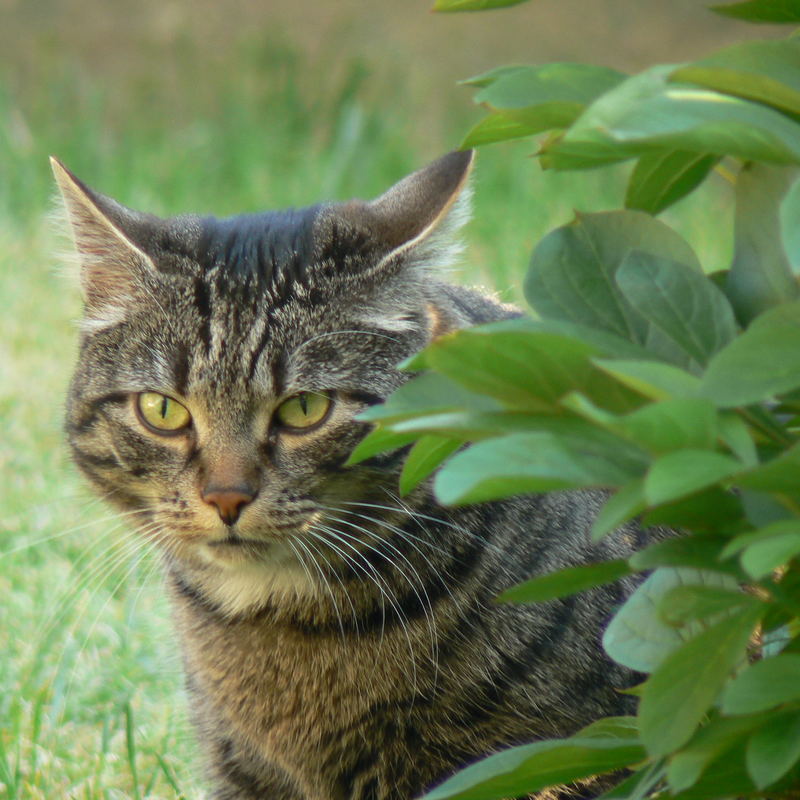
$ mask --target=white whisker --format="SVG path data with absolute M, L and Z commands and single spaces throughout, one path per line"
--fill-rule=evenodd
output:
M 101 525 L 112 520 L 117 521 L 127 516 L 141 514 L 141 510 L 136 510 L 125 512 L 117 512 L 111 515 L 98 519 L 93 519 L 81 524 L 57 533 L 51 535 L 27 542 L 11 549 L 0 553 L 0 558 L 4 558 L 25 550 L 34 547 L 69 536 L 77 532 L 96 525 Z
M 424 582 L 418 571 L 411 561 L 393 544 L 387 539 L 379 536 L 361 525 L 336 517 L 327 516 L 330 521 L 343 524 L 353 528 L 389 547 L 409 567 L 419 584 L 419 589 L 397 562 L 385 554 L 377 547 L 367 545 L 370 549 L 396 568 L 398 572 L 409 585 L 416 597 L 425 615 L 428 624 L 431 640 L 431 657 L 434 664 L 438 664 L 438 648 L 436 628 L 433 616 L 432 604 Z M 356 541 L 362 541 L 357 537 L 337 529 L 340 534 Z M 424 600 L 420 592 L 420 588 L 424 596 Z
M 295 537 L 294 542 L 300 546 L 309 556 L 313 565 L 320 576 L 321 581 L 323 586 L 329 594 L 338 622 L 343 646 L 345 645 L 346 639 L 343 622 L 336 600 L 334 593 L 331 586 L 319 564 L 313 554 L 308 548 L 313 546 L 311 542 L 304 542 Z M 318 548 L 314 547 L 315 552 L 321 557 L 326 564 L 329 564 Z

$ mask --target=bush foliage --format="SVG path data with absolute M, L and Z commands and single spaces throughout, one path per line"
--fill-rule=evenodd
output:
M 536 742 L 502 752 L 471 766 L 428 794 L 427 800 L 512 798 L 583 777 L 628 768 L 628 777 L 603 798 L 800 797 L 800 178 L 800 38 L 737 44 L 688 64 L 657 65 L 631 77 L 604 67 L 570 63 L 502 67 L 468 81 L 488 113 L 466 136 L 465 147 L 544 133 L 537 156 L 545 169 L 590 169 L 634 159 L 624 210 L 582 215 L 546 236 L 534 249 L 523 287 L 535 316 L 447 334 L 403 366 L 417 374 L 384 404 L 363 415 L 376 426 L 354 455 L 356 459 L 413 442 L 401 479 L 405 493 L 436 471 L 433 488 L 443 504 L 464 504 L 499 499 L 522 493 L 600 485 L 613 491 L 591 532 L 598 540 L 632 517 L 682 530 L 684 535 L 649 546 L 629 559 L 564 570 L 511 589 L 501 602 L 534 602 L 564 596 L 636 571 L 651 573 L 613 618 L 604 635 L 605 650 L 618 662 L 645 673 L 637 717 L 602 719 L 568 739 Z M 735 253 L 728 271 L 707 275 L 688 242 L 654 216 L 699 186 L 715 168 L 735 177 Z M 751 22 L 800 22 L 800 0 L 750 0 L 712 9 Z M 517 4 L 523 0 L 436 0 L 436 11 L 477 10 Z

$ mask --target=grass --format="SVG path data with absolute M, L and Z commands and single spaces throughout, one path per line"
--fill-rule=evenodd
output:
M 235 53 L 235 83 L 220 75 L 201 75 L 197 53 L 186 52 L 176 89 L 146 70 L 112 92 L 101 80 L 43 54 L 45 82 L 0 86 L 0 314 L 0 462 L 2 470 L 0 533 L 0 797 L 33 799 L 198 798 L 203 796 L 182 690 L 180 664 L 154 556 L 84 488 L 67 459 L 60 428 L 65 388 L 75 353 L 74 318 L 80 313 L 78 292 L 55 275 L 52 255 L 58 244 L 45 219 L 52 189 L 46 156 L 54 152 L 90 184 L 129 205 L 162 214 L 196 211 L 220 214 L 376 194 L 409 171 L 456 144 L 475 114 L 461 94 L 438 106 L 434 132 L 416 127 L 413 109 L 432 98 L 406 97 L 400 80 L 388 83 L 358 61 L 340 64 L 327 75 L 310 75 L 292 49 L 244 45 Z M 620 206 L 624 175 L 606 171 L 578 174 L 544 174 L 529 157 L 530 142 L 482 151 L 476 175 L 475 219 L 468 231 L 467 265 L 459 279 L 491 286 L 506 299 L 520 299 L 519 287 L 531 246 L 549 229 L 570 219 L 575 208 L 586 211 Z M 731 246 L 724 217 L 730 211 L 721 192 L 683 202 L 670 219 L 693 243 L 710 270 L 724 266 Z

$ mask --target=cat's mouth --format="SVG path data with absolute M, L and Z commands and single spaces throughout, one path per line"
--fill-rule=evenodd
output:
M 288 548 L 285 541 L 271 537 L 262 537 L 256 538 L 244 537 L 232 531 L 222 538 L 205 541 L 205 545 L 201 550 L 201 557 L 207 564 L 222 567 L 227 570 L 232 569 L 269 566 L 270 570 L 281 569 L 288 564 L 294 564 L 297 560 L 296 553 L 290 544 Z
M 245 538 L 241 536 L 236 532 L 231 529 L 224 538 L 216 540 L 210 541 L 208 545 L 215 546 L 222 546 L 226 545 L 237 546 L 244 546 L 254 544 L 261 544 L 268 545 L 270 542 L 249 538 Z
M 243 529 L 239 526 L 227 526 L 222 530 L 203 536 L 199 543 L 201 557 L 213 563 L 230 564 L 240 564 L 250 562 L 273 562 L 285 560 L 287 551 L 294 556 L 295 548 L 288 542 L 303 534 L 311 522 L 305 519 L 302 523 L 272 520 L 263 522 L 252 529 Z
M 232 552 L 236 551 L 247 553 L 262 554 L 274 546 L 274 542 L 262 539 L 244 538 L 240 536 L 234 531 L 230 531 L 224 538 L 210 541 L 207 542 L 207 545 L 218 552 L 223 552 L 227 551 Z

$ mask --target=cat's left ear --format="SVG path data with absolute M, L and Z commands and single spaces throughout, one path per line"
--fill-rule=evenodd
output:
M 155 269 L 153 261 L 140 244 L 158 222 L 157 218 L 127 209 L 115 201 L 90 189 L 56 159 L 51 157 L 51 166 L 63 200 L 66 216 L 80 265 L 80 282 L 83 293 L 86 319 L 97 328 L 120 320 L 141 292 L 142 275 Z
M 453 239 L 453 234 L 469 217 L 468 179 L 474 160 L 474 150 L 451 152 L 403 179 L 378 198 L 368 203 L 355 202 L 342 207 L 343 217 L 357 229 L 366 230 L 381 254 L 376 271 L 394 264 L 409 262 L 437 266 L 447 262 L 458 248 Z

